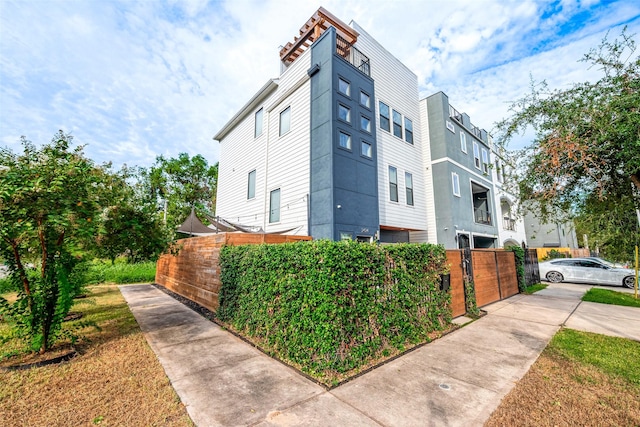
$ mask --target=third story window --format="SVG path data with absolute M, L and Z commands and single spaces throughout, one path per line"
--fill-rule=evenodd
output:
M 281 136 L 289 132 L 290 128 L 291 109 L 292 108 L 288 107 L 280 113 L 279 134 Z
M 404 118 L 405 130 L 405 138 L 406 142 L 413 144 L 413 132 L 412 121 L 406 117 Z
M 394 166 L 389 166 L 389 182 L 390 200 L 396 202 L 398 202 L 398 193 L 397 174 L 397 170 Z
M 247 199 L 252 199 L 255 197 L 256 177 L 256 170 L 254 170 L 248 173 L 248 182 Z
M 364 92 L 361 91 L 360 94 L 360 103 L 364 106 L 368 108 L 370 108 L 370 96 Z
M 361 130 L 368 131 L 366 132 L 371 132 L 371 122 L 368 117 L 361 116 L 361 122 L 360 120 L 361 126 Z
M 414 205 L 413 192 L 413 185 L 412 174 L 407 172 L 405 172 L 405 177 L 406 197 L 406 201 L 407 205 L 411 205 L 412 206 Z
M 390 130 L 390 111 L 389 106 L 383 103 L 384 102 L 379 102 L 380 127 L 380 128 L 389 132 Z
M 350 96 L 350 83 L 345 80 L 341 78 L 339 78 L 338 88 L 339 92 L 340 92 L 348 96 Z
M 461 151 L 465 153 L 467 153 L 467 146 L 466 139 L 466 135 L 461 129 L 460 134 L 460 141 Z
M 255 114 L 255 129 L 254 136 L 257 137 L 261 135 L 262 134 L 263 124 L 263 110 L 261 107 Z
M 350 109 L 347 107 L 339 103 L 338 108 L 338 118 L 347 122 L 350 122 Z
M 394 110 L 393 111 L 393 134 L 397 137 L 402 138 L 402 115 L 398 112 Z
M 480 154 L 480 149 L 478 143 L 475 141 L 473 141 L 473 146 L 474 162 L 475 166 L 477 169 L 481 169 Z
M 489 167 L 488 152 L 484 149 L 482 149 L 482 168 L 484 173 L 487 174 L 488 174 L 488 165 Z
M 339 143 L 340 147 L 345 148 L 350 150 L 351 148 L 351 136 L 343 132 L 339 132 Z

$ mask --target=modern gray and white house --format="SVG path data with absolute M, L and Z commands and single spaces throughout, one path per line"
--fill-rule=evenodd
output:
M 280 50 L 281 75 L 268 81 L 222 128 L 214 137 L 220 144 L 219 174 L 216 214 L 227 221 L 267 232 L 286 232 L 333 240 L 350 239 L 362 241 L 440 243 L 447 248 L 470 247 L 482 248 L 501 247 L 506 239 L 500 235 L 503 212 L 497 203 L 489 135 L 471 123 L 468 115 L 458 113 L 449 103 L 446 94 L 439 92 L 420 101 L 417 76 L 353 21 L 347 25 L 321 7 L 300 30 L 299 36 Z

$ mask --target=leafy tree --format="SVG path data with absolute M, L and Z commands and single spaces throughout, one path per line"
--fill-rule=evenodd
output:
M 638 235 L 637 225 L 626 215 L 614 218 L 597 207 L 597 202 L 606 202 L 612 207 L 624 199 L 625 205 L 640 210 L 640 58 L 636 53 L 636 43 L 624 29 L 618 39 L 610 41 L 605 37 L 597 48 L 590 50 L 581 60 L 602 71 L 599 80 L 574 84 L 570 89 L 550 90 L 545 82 L 537 84 L 533 81 L 531 93 L 511 105 L 511 115 L 497 124 L 499 135 L 498 142 L 504 145 L 516 134 L 530 127 L 536 131 L 536 137 L 532 144 L 517 155 L 520 170 L 519 185 L 520 195 L 523 200 L 536 200 L 540 208 L 542 217 L 547 218 L 559 212 L 573 212 L 577 209 L 595 221 L 612 220 L 625 234 Z
M 214 213 L 218 170 L 218 164 L 211 166 L 201 154 L 191 157 L 186 153 L 180 153 L 178 158 L 166 158 L 158 156 L 155 164 L 148 173 L 152 189 L 157 195 L 165 200 L 167 204 L 167 224 L 173 228 L 181 223 L 187 216 L 192 208 L 201 213 Z
M 61 333 L 61 323 L 71 307 L 74 296 L 80 292 L 79 285 L 71 280 L 72 271 L 78 260 L 73 254 L 75 250 L 91 240 L 96 231 L 96 225 L 100 212 L 97 188 L 102 184 L 106 172 L 84 156 L 83 147 L 71 148 L 72 137 L 60 131 L 53 138 L 51 142 L 38 149 L 29 141 L 22 137 L 23 154 L 17 155 L 7 148 L 0 149 L 0 164 L 4 167 L 0 174 L 0 249 L 10 272 L 9 278 L 19 290 L 17 302 L 11 303 L 0 297 L 0 313 L 15 323 L 19 335 L 29 340 L 33 349 L 46 352 Z

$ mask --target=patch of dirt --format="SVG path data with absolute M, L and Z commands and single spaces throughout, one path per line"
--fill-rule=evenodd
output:
M 570 361 L 545 350 L 529 371 L 503 400 L 500 405 L 485 424 L 485 427 L 493 427 L 513 425 L 524 426 L 574 426 L 581 425 L 604 426 L 640 426 L 640 388 L 622 379 L 612 378 L 593 367 Z

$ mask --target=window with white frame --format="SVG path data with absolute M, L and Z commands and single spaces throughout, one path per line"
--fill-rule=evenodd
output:
M 254 133 L 254 137 L 257 137 L 261 135 L 263 131 L 263 110 L 261 107 L 255 114 L 255 122 Z
M 483 147 L 482 152 L 482 169 L 485 174 L 488 174 L 489 168 L 489 163 L 488 152 Z
M 366 107 L 367 108 L 371 108 L 370 105 L 370 96 L 366 93 L 362 91 L 360 93 L 360 104 Z
M 380 101 L 379 104 L 380 127 L 380 128 L 387 131 L 388 132 L 390 132 L 390 111 L 389 106 L 384 103 Z
M 365 141 L 361 141 L 361 154 L 366 157 L 371 158 L 372 158 L 372 145 L 369 143 Z
M 496 160 L 495 164 L 496 170 L 497 181 L 500 183 L 504 182 L 503 181 L 503 174 L 502 167 L 499 160 Z
M 280 137 L 290 131 L 290 127 L 291 112 L 291 108 L 290 106 L 284 110 L 280 113 L 279 132 Z
M 389 182 L 390 200 L 394 202 L 398 202 L 398 187 L 397 174 L 397 170 L 394 166 L 389 166 Z
M 256 170 L 252 170 L 254 171 L 249 172 L 248 177 L 247 199 L 252 199 L 255 197 L 256 179 Z
M 347 81 L 341 78 L 339 78 L 338 87 L 339 92 L 347 96 L 350 96 L 350 83 Z
M 348 134 L 344 132 L 340 131 L 339 134 L 339 146 L 346 149 L 350 150 L 351 148 L 351 136 Z
M 270 192 L 270 196 L 269 219 L 270 223 L 280 222 L 280 189 L 275 189 Z
M 412 174 L 408 172 L 405 172 L 405 177 L 406 199 L 406 204 L 412 206 L 414 205 L 413 190 L 413 185 Z
M 338 104 L 338 118 L 346 122 L 350 122 L 350 109 L 342 104 Z
M 460 182 L 458 173 L 452 172 L 452 185 L 453 195 L 459 197 L 460 197 Z
M 366 132 L 371 132 L 371 123 L 370 119 L 364 116 L 361 116 L 360 124 L 361 130 L 368 131 Z
M 476 169 L 481 169 L 480 152 L 479 144 L 475 141 L 473 141 L 474 165 L 475 164 Z
M 413 144 L 413 130 L 412 121 L 406 117 L 404 118 L 405 130 L 405 141 L 411 144 Z
M 467 153 L 467 149 L 466 134 L 461 129 L 460 134 L 460 147 L 462 152 Z
M 394 110 L 393 111 L 393 135 L 399 138 L 402 138 L 402 115 L 398 112 Z

